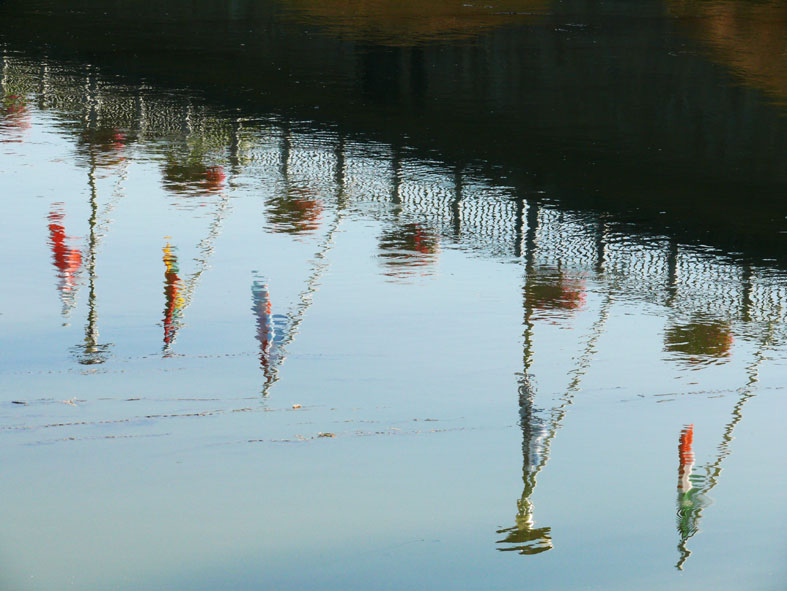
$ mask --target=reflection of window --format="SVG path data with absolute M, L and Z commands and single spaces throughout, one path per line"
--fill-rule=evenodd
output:
M 721 358 L 729 356 L 733 341 L 733 337 L 729 324 L 718 322 L 694 322 L 667 328 L 665 335 L 665 351 L 676 353 L 686 358 L 691 362 L 699 361 L 703 358 Z

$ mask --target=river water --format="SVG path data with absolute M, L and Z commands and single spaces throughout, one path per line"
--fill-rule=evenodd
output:
M 0 201 L 3 287 L 0 291 L 0 493 L 0 586 L 2 590 L 561 589 L 781 589 L 785 588 L 785 384 L 787 373 L 787 16 L 782 1 L 745 2 L 492 0 L 486 3 L 280 0 L 180 2 L 0 1 Z

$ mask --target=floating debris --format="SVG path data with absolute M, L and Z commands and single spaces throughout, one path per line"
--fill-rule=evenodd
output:
M 324 432 L 326 433 L 320 432 L 318 433 L 318 437 L 323 438 L 334 438 L 335 436 L 335 434 L 330 432 Z

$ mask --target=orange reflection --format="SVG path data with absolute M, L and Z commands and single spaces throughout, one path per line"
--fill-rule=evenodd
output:
M 729 67 L 749 85 L 762 89 L 778 99 L 781 104 L 787 105 L 787 34 L 784 29 L 787 22 L 787 3 L 783 0 L 722 0 L 708 1 L 686 0 L 667 0 L 669 11 L 681 18 L 682 27 L 711 48 L 711 56 Z
M 476 3 L 464 0 L 279 0 L 294 12 L 293 17 L 299 20 L 319 25 L 340 36 L 354 40 L 393 46 L 402 46 L 440 40 L 455 40 L 474 37 L 492 28 L 525 22 L 545 13 L 549 5 L 548 0 L 490 0 Z
M 733 334 L 728 324 L 719 322 L 695 322 L 683 325 L 679 325 L 668 328 L 665 334 L 665 351 L 677 353 L 690 363 L 698 363 L 711 359 L 721 359 L 729 357 L 733 341 Z
M 73 305 L 76 293 L 77 277 L 82 265 L 82 254 L 80 250 L 70 247 L 68 243 L 75 239 L 66 235 L 66 231 L 63 223 L 65 215 L 62 208 L 62 203 L 53 204 L 48 218 L 49 224 L 49 243 L 52 253 L 53 262 L 57 270 L 57 275 L 59 280 L 58 287 L 63 303 L 65 314 Z
M 182 286 L 182 282 L 178 275 L 179 271 L 177 255 L 175 254 L 176 248 L 167 243 L 163 250 L 163 261 L 165 265 L 165 280 L 164 285 L 165 305 L 163 322 L 164 330 L 164 345 L 166 350 L 173 343 L 179 326 L 185 300 L 181 292 Z
M 416 223 L 402 225 L 384 232 L 381 236 L 379 244 L 380 252 L 379 256 L 385 268 L 384 274 L 390 277 L 404 277 L 415 274 L 417 272 L 423 275 L 429 274 L 429 267 L 436 263 L 440 251 L 439 246 L 439 235 L 435 232 Z
M 317 230 L 320 226 L 323 210 L 323 203 L 317 196 L 317 192 L 307 188 L 295 187 L 290 189 L 286 196 L 274 198 L 267 203 L 268 224 L 271 230 L 277 232 L 295 234 L 309 234 Z

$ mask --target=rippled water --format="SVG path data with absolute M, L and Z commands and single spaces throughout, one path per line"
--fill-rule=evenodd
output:
M 89 0 L 62 7 L 38 0 L 0 4 L 0 180 L 4 285 L 0 293 L 0 456 L 3 462 L 0 588 L 5 589 L 631 589 L 781 589 L 785 585 L 783 416 L 787 372 L 786 121 L 780 84 L 781 2 L 607 2 L 601 13 L 581 2 L 414 3 L 282 2 L 194 3 L 189 11 L 139 2 L 97 13 Z

